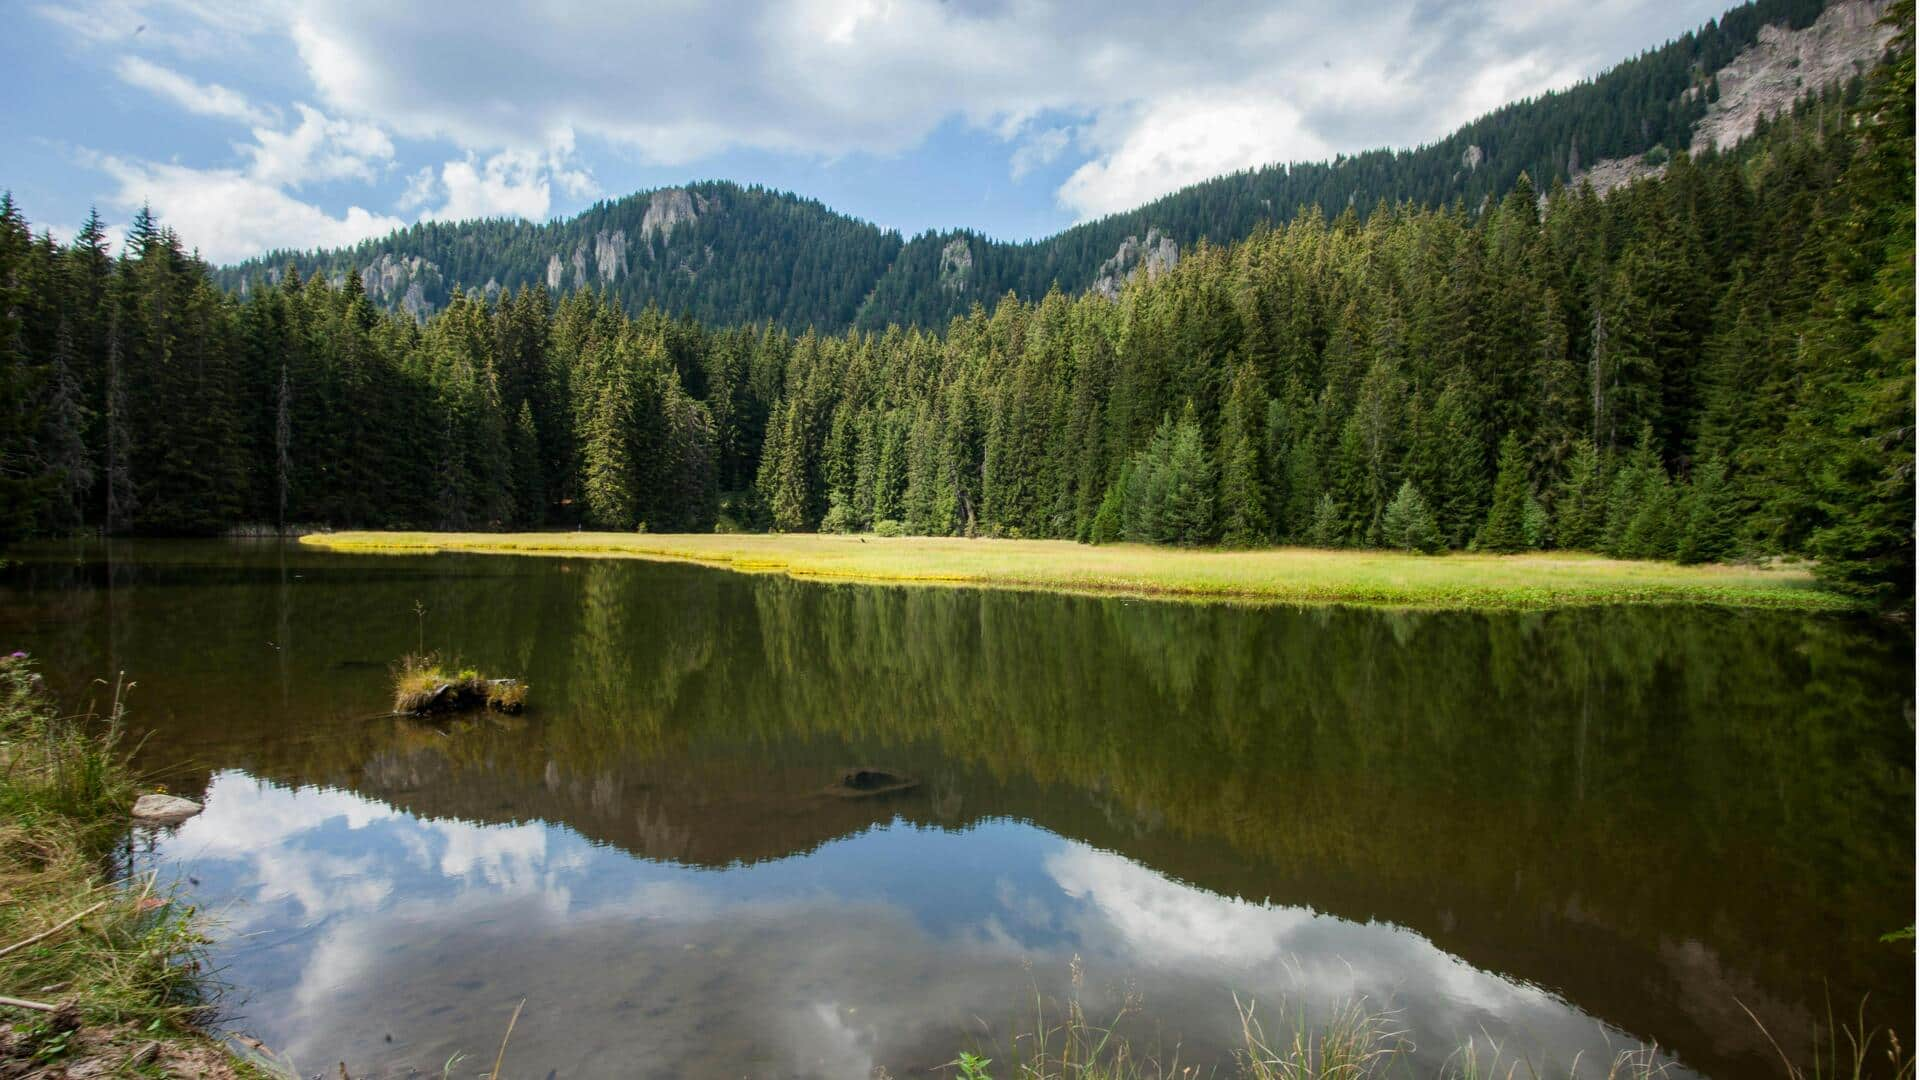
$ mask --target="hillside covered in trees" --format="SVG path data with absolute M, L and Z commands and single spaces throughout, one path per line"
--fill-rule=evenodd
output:
M 210 534 L 239 526 L 781 528 L 1205 543 L 1591 549 L 1650 559 L 1810 554 L 1834 584 L 1896 604 L 1913 598 L 1913 69 L 1911 0 L 1901 0 L 1895 51 L 1867 82 L 1812 97 L 1729 154 L 1676 155 L 1664 174 L 1599 198 L 1589 188 L 1539 191 L 1524 173 L 1484 208 L 1383 202 L 1369 213 L 1312 211 L 1230 246 L 1199 245 L 1166 274 L 1133 280 L 1116 299 L 1060 291 L 973 307 L 943 330 L 795 332 L 767 322 L 720 328 L 586 289 L 556 299 L 541 281 L 492 297 L 459 290 L 425 323 L 381 312 L 354 271 L 338 286 L 296 273 L 231 297 L 171 232 L 143 214 L 114 258 L 96 222 L 65 246 L 33 233 L 9 198 L 0 213 L 0 534 Z
M 1506 106 L 1423 148 L 1374 151 L 1321 163 L 1280 163 L 1206 181 L 1138 208 L 1031 242 L 1004 243 L 964 230 L 927 233 L 910 239 L 789 194 L 717 181 L 646 192 L 598 205 L 570 220 L 539 224 L 505 220 L 423 224 L 349 249 L 321 253 L 278 251 L 216 273 L 222 287 L 238 292 L 292 267 L 339 283 L 354 268 L 377 306 L 422 316 L 447 306 L 455 287 L 492 297 L 538 283 L 557 296 L 588 287 L 634 310 L 650 305 L 712 323 L 771 322 L 797 330 L 883 329 L 893 323 L 938 329 L 979 302 L 991 306 L 1007 291 L 1034 300 L 1056 285 L 1071 296 L 1098 285 L 1109 291 L 1141 262 L 1130 254 L 1144 237 L 1162 238 L 1172 251 L 1185 252 L 1202 239 L 1230 243 L 1315 205 L 1334 215 L 1350 205 L 1364 218 L 1378 203 L 1476 207 L 1507 192 L 1524 172 L 1541 187 L 1574 180 L 1596 162 L 1684 149 L 1719 95 L 1715 74 L 1760 39 L 1762 27 L 1805 29 L 1822 14 L 1824 0 L 1752 0 L 1706 26 L 1568 89 Z

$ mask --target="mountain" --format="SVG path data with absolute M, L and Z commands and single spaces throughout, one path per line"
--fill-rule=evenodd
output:
M 1056 285 L 1072 295 L 1092 289 L 1113 295 L 1131 274 L 1164 270 L 1201 239 L 1230 243 L 1311 205 L 1363 215 L 1380 203 L 1480 205 L 1528 174 L 1543 192 L 1554 182 L 1592 182 L 1600 192 L 1656 171 L 1679 149 L 1698 156 L 1722 151 L 1810 91 L 1861 75 L 1879 59 L 1890 33 L 1877 23 L 1886 0 L 1753 0 L 1701 28 L 1568 89 L 1504 106 L 1432 144 L 1409 150 L 1378 150 L 1313 164 L 1276 164 L 1203 181 L 1134 210 L 1073 227 L 1042 240 L 1008 244 L 963 229 L 907 238 L 793 194 L 717 181 L 651 191 L 600 203 L 572 219 L 540 224 L 503 220 L 421 224 L 347 249 L 317 252 L 277 251 L 216 272 L 219 285 L 243 294 L 258 277 L 276 280 L 288 265 L 337 280 L 356 269 L 376 303 L 422 318 L 444 307 L 456 287 L 493 296 L 540 282 L 556 294 L 591 286 L 635 310 L 650 304 L 715 325 L 769 321 L 792 328 L 882 328 L 891 323 L 937 327 L 1009 291 L 1032 299 Z

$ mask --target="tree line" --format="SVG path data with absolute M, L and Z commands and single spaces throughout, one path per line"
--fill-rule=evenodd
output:
M 1913 106 L 1910 2 L 1901 43 L 1868 84 L 1815 96 L 1728 155 L 1675 156 L 1663 175 L 1601 197 L 1555 183 L 1543 196 L 1523 174 L 1498 201 L 1303 213 L 1227 247 L 1200 244 L 1171 272 L 1132 282 L 1117 301 L 1059 291 L 974 308 L 945 329 L 794 333 L 769 323 L 718 329 L 583 289 L 556 301 L 539 283 L 493 297 L 459 291 L 424 324 L 380 312 L 352 272 L 338 285 L 292 271 L 231 298 L 172 233 L 143 212 L 114 256 L 96 218 L 65 245 L 31 231 L 9 198 L 0 207 L 0 525 L 10 537 L 94 528 L 116 533 L 211 533 L 246 525 L 841 530 L 1239 545 L 1289 543 L 1503 551 L 1567 547 L 1649 559 L 1811 555 L 1835 585 L 1902 603 L 1913 596 Z

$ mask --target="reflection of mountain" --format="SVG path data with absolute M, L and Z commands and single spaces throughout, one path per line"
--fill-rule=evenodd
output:
M 136 703 L 162 732 L 167 752 L 282 779 L 339 784 L 425 815 L 492 822 L 549 820 L 646 857 L 706 866 L 775 859 L 894 818 L 954 828 L 1005 815 L 1102 847 L 1211 892 L 1405 924 L 1476 966 L 1532 980 L 1717 1072 L 1760 1068 L 1764 1044 L 1731 1000 L 1753 1005 L 1778 1037 L 1804 1040 L 1828 979 L 1837 1004 L 1871 990 L 1888 1017 L 1911 1014 L 1912 955 L 1873 940 L 1912 917 L 1911 643 L 1900 631 L 1797 616 L 1641 609 L 1491 617 L 1205 607 L 964 591 L 833 587 L 639 563 L 490 559 L 316 559 L 303 553 L 283 569 L 266 556 L 251 570 L 123 567 L 113 592 L 47 592 L 0 611 L 7 626 L 45 621 L 57 668 L 91 675 L 104 655 L 143 681 Z M 528 676 L 535 706 L 520 729 L 480 721 L 445 732 L 365 716 L 378 710 L 383 672 L 342 662 L 398 656 L 421 634 L 481 665 Z M 882 764 L 924 778 L 923 788 L 883 804 L 818 797 L 840 766 Z M 408 613 L 417 598 L 432 612 L 423 630 Z

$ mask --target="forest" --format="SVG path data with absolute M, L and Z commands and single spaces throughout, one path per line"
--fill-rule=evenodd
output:
M 1523 172 L 1496 200 L 1310 210 L 1227 246 L 1198 244 L 1168 273 L 1136 277 L 1116 300 L 1059 289 L 974 306 L 937 333 L 911 325 L 832 333 L 765 322 L 717 326 L 583 289 L 556 299 L 538 282 L 494 297 L 459 290 L 425 322 L 380 311 L 352 272 L 338 286 L 294 269 L 230 296 L 176 234 L 142 212 L 114 255 L 96 216 L 68 244 L 34 232 L 9 196 L 0 215 L 0 538 L 74 532 L 171 535 L 301 527 L 768 529 L 1039 537 L 1247 546 L 1279 543 L 1500 551 L 1559 548 L 1684 561 L 1808 555 L 1832 586 L 1893 606 L 1913 601 L 1913 76 L 1911 3 L 1898 4 L 1902 37 L 1869 79 L 1813 96 L 1729 153 L 1674 157 L 1664 174 L 1601 197 L 1555 182 L 1541 192 Z

